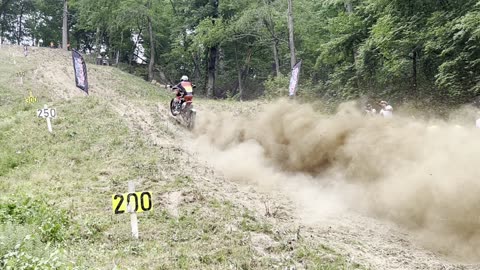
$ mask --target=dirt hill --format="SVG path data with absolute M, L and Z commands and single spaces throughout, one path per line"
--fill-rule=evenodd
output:
M 478 204 L 474 205 L 476 184 L 469 180 L 477 171 L 462 168 L 472 165 L 452 143 L 447 150 L 457 160 L 455 174 L 469 190 L 465 192 L 442 178 L 452 177 L 439 167 L 447 162 L 425 158 L 425 150 L 440 155 L 433 144 L 447 142 L 415 123 L 399 120 L 396 125 L 376 119 L 366 122 L 348 108 L 333 116 L 321 116 L 309 107 L 287 102 L 224 102 L 195 99 L 198 115 L 197 128 L 191 133 L 166 110 L 170 95 L 166 90 L 111 67 L 87 65 L 91 92 L 89 97 L 75 87 L 70 54 L 61 50 L 36 48 L 25 58 L 20 47 L 2 46 L 0 50 L 0 143 L 0 190 L 4 195 L 0 201 L 0 265 L 16 268 L 30 264 L 63 268 L 126 269 L 480 269 L 479 264 L 465 264 L 478 256 Z M 112 194 L 127 193 L 127 181 L 135 181 L 137 191 L 152 191 L 153 211 L 138 214 L 140 240 L 131 239 L 129 215 L 114 215 L 112 209 Z M 44 104 L 56 109 L 58 116 L 52 120 L 53 134 L 48 133 L 45 121 L 34 114 Z M 474 132 L 455 129 L 439 122 L 437 128 L 466 143 L 471 143 Z M 435 170 L 439 186 L 419 175 L 422 167 Z M 390 163 L 385 161 L 375 145 L 394 155 Z M 38 102 L 28 105 L 24 100 L 31 92 Z M 409 148 L 431 141 L 428 147 Z M 372 133 L 362 131 L 383 129 L 387 131 Z M 401 130 L 417 132 L 416 138 Z M 466 154 L 475 155 L 475 148 Z M 400 147 L 391 141 L 401 141 Z

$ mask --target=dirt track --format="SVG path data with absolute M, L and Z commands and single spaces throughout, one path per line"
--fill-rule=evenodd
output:
M 241 153 L 233 151 L 225 151 L 215 143 L 205 144 L 205 139 L 212 140 L 201 131 L 194 134 L 187 131 L 174 119 L 169 115 L 166 104 L 157 104 L 132 102 L 110 87 L 104 81 L 109 72 L 109 68 L 96 67 L 89 72 L 91 95 L 109 99 L 114 110 L 125 117 L 131 129 L 135 130 L 155 147 L 162 147 L 174 150 L 178 148 L 179 143 L 174 143 L 173 137 L 185 139 L 185 143 L 196 142 L 196 147 L 180 150 L 182 161 L 191 163 L 190 174 L 200 190 L 215 197 L 224 197 L 254 210 L 260 215 L 271 214 L 268 218 L 287 231 L 298 231 L 299 236 L 324 243 L 354 261 L 372 269 L 480 269 L 480 264 L 469 264 L 454 263 L 454 258 L 444 256 L 437 252 L 430 251 L 422 241 L 418 241 L 420 235 L 405 229 L 392 222 L 377 219 L 351 208 L 350 204 L 344 202 L 345 197 L 335 194 L 330 186 L 326 188 L 307 177 L 303 177 L 302 181 L 292 184 L 284 179 L 266 184 L 257 182 L 247 178 L 238 177 L 238 172 L 233 173 L 228 168 L 228 162 L 244 162 L 244 166 L 240 166 L 237 170 L 248 174 L 249 164 L 248 157 L 236 156 L 229 159 L 228 155 Z M 33 80 L 45 84 L 53 85 L 57 98 L 68 99 L 82 94 L 72 86 L 73 72 L 68 56 L 47 50 L 41 50 L 36 53 L 41 64 L 34 72 Z M 223 110 L 222 106 L 213 105 L 196 100 L 199 120 L 207 115 L 206 110 Z M 163 173 L 167 175 L 180 174 L 181 167 L 173 167 Z M 221 157 L 228 160 L 224 165 L 211 156 Z M 270 173 L 278 173 L 267 169 L 262 177 L 268 178 Z M 240 110 L 257 105 L 246 102 Z M 340 194 L 348 197 L 349 193 Z M 21 50 L 15 52 L 20 55 Z M 270 168 L 272 164 L 265 164 Z M 172 202 L 176 201 L 173 195 Z

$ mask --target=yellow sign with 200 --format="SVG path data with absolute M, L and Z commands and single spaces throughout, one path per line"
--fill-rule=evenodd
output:
M 132 212 L 142 212 L 151 210 L 153 208 L 151 192 L 133 192 L 135 193 L 116 194 L 112 195 L 112 208 L 115 214 L 127 213 L 127 205 L 130 204 L 131 206 Z

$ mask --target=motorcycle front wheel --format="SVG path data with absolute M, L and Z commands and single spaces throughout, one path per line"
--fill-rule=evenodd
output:
M 173 116 L 176 116 L 181 112 L 175 111 L 175 98 L 173 98 L 170 102 L 170 111 Z

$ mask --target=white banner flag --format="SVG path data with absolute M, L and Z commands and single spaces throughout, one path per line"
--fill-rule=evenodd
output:
M 290 81 L 289 92 L 289 96 L 295 96 L 298 84 L 299 72 L 300 72 L 301 64 L 302 61 L 300 61 L 293 67 Z

